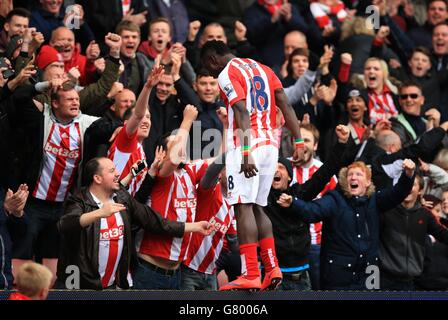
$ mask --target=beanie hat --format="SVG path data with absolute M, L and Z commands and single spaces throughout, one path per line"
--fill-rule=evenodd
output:
M 364 101 L 366 106 L 368 107 L 369 104 L 368 95 L 366 91 L 362 89 L 355 88 L 353 87 L 348 90 L 345 100 L 346 103 L 348 99 L 352 97 L 361 97 Z
M 36 64 L 39 69 L 43 70 L 49 65 L 55 62 L 63 62 L 62 56 L 60 55 L 56 49 L 48 45 L 44 45 L 40 51 L 40 52 L 36 58 Z
M 285 166 L 286 169 L 291 180 L 293 179 L 293 168 L 290 160 L 287 159 L 283 157 L 279 157 L 278 162 Z

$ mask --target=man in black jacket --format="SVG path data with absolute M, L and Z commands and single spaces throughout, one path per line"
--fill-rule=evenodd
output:
M 124 116 L 127 110 L 134 106 L 136 99 L 134 92 L 128 89 L 124 89 L 114 97 L 114 102 L 101 118 L 94 122 L 86 131 L 84 139 L 85 139 L 84 155 L 83 159 L 85 163 L 96 156 L 106 156 L 110 146 L 110 139 L 113 132 L 119 127 L 124 125 Z
M 148 207 L 136 202 L 119 184 L 119 175 L 113 162 L 107 158 L 95 158 L 87 162 L 83 176 L 86 187 L 82 189 L 78 194 L 70 197 L 67 201 L 64 215 L 58 223 L 58 228 L 62 236 L 60 259 L 58 265 L 58 287 L 68 288 L 70 284 L 67 274 L 68 266 L 78 266 L 80 273 L 80 288 L 100 290 L 104 288 L 117 287 L 126 289 L 131 286 L 127 278 L 133 258 L 135 258 L 135 247 L 131 234 L 131 224 L 137 224 L 147 231 L 181 238 L 185 232 L 198 232 L 204 235 L 210 234 L 212 227 L 210 223 L 204 221 L 192 223 L 183 223 L 165 219 Z
M 296 183 L 291 186 L 289 186 L 293 176 L 293 169 L 290 160 L 283 158 L 279 158 L 277 171 L 276 171 L 268 199 L 268 205 L 266 208 L 266 212 L 272 223 L 277 255 L 280 267 L 283 274 L 283 279 L 280 290 L 311 290 L 311 283 L 308 269 L 310 268 L 308 257 L 311 240 L 309 224 L 296 217 L 293 209 L 280 206 L 277 202 L 282 193 L 295 196 L 306 201 L 312 201 L 324 188 L 333 175 L 337 173 L 346 156 L 340 157 L 343 153 L 355 155 L 351 148 L 348 148 L 347 143 L 350 133 L 347 127 L 342 126 L 338 126 L 336 132 L 338 138 L 338 142 L 332 152 L 329 160 L 324 163 L 314 174 L 308 181 L 303 184 Z
M 414 279 L 422 274 L 426 250 L 425 245 L 428 233 L 439 241 L 448 244 L 448 230 L 436 221 L 432 213 L 425 208 L 421 206 L 419 199 L 423 192 L 424 183 L 422 178 L 417 175 L 410 193 L 400 205 L 391 210 L 380 215 L 380 248 L 379 252 L 380 262 L 380 285 L 382 290 L 415 290 Z

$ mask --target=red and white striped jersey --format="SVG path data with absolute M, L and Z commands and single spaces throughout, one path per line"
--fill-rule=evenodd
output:
M 375 124 L 382 120 L 389 119 L 398 115 L 398 111 L 395 105 L 391 90 L 385 85 L 384 89 L 382 94 L 377 94 L 373 91 L 369 91 L 368 95 L 369 101 L 369 106 L 368 104 L 370 123 Z
M 201 160 L 190 164 L 186 164 L 183 169 L 177 169 L 170 177 L 158 177 L 150 195 L 149 206 L 164 217 L 172 221 L 189 222 L 195 221 L 197 201 L 197 192 L 196 187 L 208 167 L 207 162 Z M 183 261 L 185 257 L 191 234 L 187 234 L 182 238 L 175 238 L 168 236 L 151 234 L 145 232 L 140 248 L 140 253 L 163 258 L 173 261 Z
M 122 254 L 124 242 L 124 223 L 120 213 L 118 212 L 108 217 L 100 219 L 100 232 L 99 243 L 98 264 L 99 268 L 98 270 L 101 277 L 102 287 L 106 288 L 114 284 L 115 280 L 115 277 L 119 262 Z M 94 200 L 101 209 L 103 205 L 96 196 L 91 193 Z
M 302 167 L 297 167 L 293 165 L 293 177 L 291 185 L 297 183 L 302 184 L 309 180 L 316 171 L 322 166 L 322 162 L 314 158 L 312 164 L 308 168 Z M 315 244 L 319 245 L 321 244 L 322 222 L 319 222 L 310 224 L 311 244 Z M 333 176 L 326 186 L 319 194 L 316 198 L 317 199 L 323 196 L 327 191 L 335 188 L 337 184 L 337 177 Z
M 236 148 L 239 144 L 239 138 L 235 131 L 237 129 L 232 106 L 237 102 L 241 100 L 245 100 L 247 109 L 250 115 L 250 122 L 252 138 L 264 138 L 268 140 L 277 140 L 273 129 L 276 129 L 276 115 L 277 111 L 275 97 L 275 90 L 283 87 L 280 81 L 270 68 L 251 59 L 233 58 L 227 65 L 219 75 L 218 80 L 221 92 L 221 95 L 227 106 L 229 126 L 228 143 L 229 148 Z
M 75 120 L 69 124 L 65 125 L 59 123 L 53 122 L 49 134 L 47 141 L 45 143 L 43 152 L 42 167 L 39 178 L 32 195 L 36 198 L 49 201 L 61 202 L 65 200 L 76 176 L 79 163 L 82 157 L 81 134 L 79 121 Z
M 190 268 L 199 272 L 210 274 L 215 273 L 216 267 L 215 263 L 219 256 L 223 247 L 225 236 L 232 225 L 234 218 L 234 214 L 233 207 L 226 201 L 221 192 L 221 185 L 217 184 L 213 189 L 204 189 L 198 186 L 198 203 L 196 217 L 195 221 L 208 221 L 215 226 L 216 230 L 209 236 L 204 236 L 197 233 L 192 234 L 185 261 L 183 263 Z
M 119 133 L 113 143 L 110 147 L 108 153 L 108 158 L 112 160 L 114 163 L 118 172 L 120 172 L 120 180 L 121 180 L 128 175 L 131 169 L 132 165 L 138 161 L 146 158 L 142 145 L 138 142 L 137 135 L 137 131 L 129 137 L 126 131 L 126 123 L 123 128 Z M 140 174 L 133 178 L 129 184 L 128 192 L 133 196 L 139 189 L 145 177 L 145 174 L 148 169 L 144 168 L 145 173 Z

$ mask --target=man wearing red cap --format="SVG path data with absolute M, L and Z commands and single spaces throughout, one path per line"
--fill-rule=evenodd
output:
M 106 67 L 99 80 L 79 90 L 79 94 L 81 109 L 84 113 L 94 115 L 99 115 L 105 111 L 97 109 L 102 106 L 119 74 L 121 37 L 115 34 L 109 33 L 105 39 L 110 48 L 109 56 L 106 59 Z M 63 56 L 53 47 L 47 45 L 42 47 L 40 54 L 36 58 L 36 66 L 43 71 L 43 82 L 36 85 L 36 90 L 44 93 L 36 96 L 35 99 L 43 104 L 50 104 L 50 89 L 59 86 L 71 77 L 64 71 Z

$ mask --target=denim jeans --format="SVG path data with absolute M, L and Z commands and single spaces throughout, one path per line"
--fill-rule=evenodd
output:
M 149 267 L 146 263 L 142 263 L 139 258 L 139 261 L 135 269 L 133 277 L 134 289 L 153 290 L 178 290 L 180 287 L 180 274 L 179 269 L 174 271 L 174 275 L 167 274 L 163 274 Z
M 208 274 L 199 272 L 187 267 L 182 264 L 180 273 L 181 277 L 181 282 L 180 289 L 183 290 L 192 290 L 192 291 L 196 290 L 217 291 L 217 281 L 216 274 Z
M 310 291 L 311 289 L 311 283 L 309 274 L 308 270 L 304 270 L 299 272 L 290 274 L 286 273 L 283 273 L 283 278 L 280 288 L 279 286 L 279 290 L 284 291 L 290 290 L 299 291 Z

